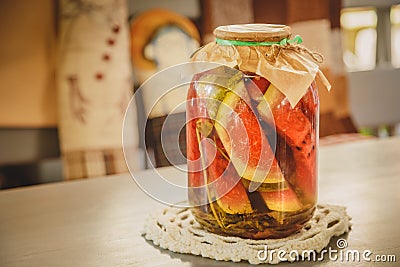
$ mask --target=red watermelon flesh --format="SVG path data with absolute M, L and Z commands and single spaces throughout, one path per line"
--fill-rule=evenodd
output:
M 315 83 L 312 83 L 311 87 L 310 85 L 310 90 L 307 90 L 306 94 L 304 95 L 298 104 L 298 105 L 302 111 L 309 120 L 311 122 L 312 122 L 315 115 L 316 115 L 318 103 L 317 92 L 315 85 Z
M 287 212 L 300 210 L 302 207 L 301 203 L 290 187 L 286 182 L 273 152 L 269 146 L 268 141 L 265 136 L 254 113 L 246 103 L 234 93 L 227 93 L 223 103 L 237 114 L 234 116 L 223 109 L 225 105 L 221 105 L 217 117 L 220 124 L 216 124 L 215 127 L 228 154 L 230 155 L 233 165 L 238 173 L 243 177 L 243 183 L 250 181 L 254 182 L 261 187 L 277 188 L 274 190 L 269 190 L 266 192 L 259 191 L 265 203 L 269 209 Z M 241 155 L 248 152 L 249 158 L 247 163 L 241 163 Z M 272 163 L 268 169 L 266 164 L 264 164 L 263 160 L 272 160 Z M 244 127 L 235 128 L 239 118 Z M 221 125 L 229 129 L 230 137 Z M 266 142 L 267 146 L 260 145 L 262 142 Z M 255 171 L 261 166 L 261 170 Z M 264 186 L 270 184 L 272 186 Z
M 296 187 L 300 189 L 304 200 L 304 204 L 312 204 L 316 201 L 317 187 L 316 181 L 317 179 L 316 156 L 315 149 L 306 155 L 300 152 L 294 152 L 294 158 L 296 166 L 296 178 L 295 183 Z
M 188 170 L 190 171 L 188 176 L 189 186 L 195 187 L 204 185 L 203 171 L 191 171 L 192 170 L 200 170 L 201 168 L 199 145 L 199 140 L 208 136 L 204 132 L 207 130 L 211 131 L 213 129 L 208 125 L 212 125 L 208 111 L 208 103 L 207 96 L 198 96 L 197 91 L 202 85 L 205 85 L 198 82 L 208 75 L 212 75 L 221 76 L 224 72 L 226 67 L 220 67 L 196 74 L 195 74 L 190 84 L 187 96 L 186 121 L 187 121 L 186 130 L 187 148 Z M 204 127 L 199 132 L 200 137 L 198 137 L 196 132 L 199 124 Z M 214 90 L 221 90 L 217 86 Z M 209 129 L 204 129 L 208 126 Z
M 293 108 L 285 97 L 276 87 L 271 84 L 264 95 L 266 102 L 262 101 L 258 107 L 258 110 L 261 116 L 266 122 L 270 122 L 271 119 L 267 113 L 264 117 L 263 110 L 266 110 L 265 104 L 268 103 L 272 111 L 277 132 L 287 143 L 293 151 L 293 155 L 296 167 L 296 176 L 294 184 L 301 192 L 301 193 L 307 202 L 312 202 L 315 200 L 316 190 L 315 177 L 316 179 L 316 169 L 315 164 L 316 160 L 315 145 L 316 142 L 313 127 L 309 119 L 303 113 L 299 105 Z
M 252 208 L 245 189 L 235 169 L 223 153 L 227 153 L 219 148 L 222 147 L 221 142 L 213 132 L 208 139 L 203 138 L 201 145 L 201 153 L 204 159 L 203 164 L 207 166 L 206 171 L 208 189 L 210 192 L 212 200 L 216 200 L 219 207 L 225 212 L 231 214 L 243 214 L 252 212 Z M 204 174 L 199 175 L 204 179 Z
M 190 171 L 191 170 L 201 170 L 201 166 L 199 146 L 196 133 L 196 120 L 192 120 L 187 123 L 186 127 L 187 141 L 187 157 L 188 163 L 187 161 L 189 173 L 188 174 L 188 182 L 190 187 L 196 187 L 204 185 L 204 181 L 202 171 Z
M 292 147 L 293 151 L 300 151 L 305 154 L 307 154 L 312 151 L 314 144 L 311 140 L 311 136 L 313 131 L 313 127 L 308 119 L 301 110 L 299 106 L 292 108 L 289 102 L 281 92 L 276 87 L 271 84 L 264 96 L 265 101 L 262 101 L 257 108 L 261 116 L 266 122 L 270 122 L 271 118 L 269 117 L 269 113 L 265 115 L 265 110 L 268 110 L 266 106 L 268 104 L 272 112 L 278 134 L 283 136 L 288 145 Z
M 284 181 L 284 179 L 275 157 L 274 153 L 270 147 L 267 139 L 260 126 L 259 122 L 248 104 L 235 93 L 229 91 L 226 95 L 217 113 L 217 122 L 215 128 L 234 166 L 239 174 L 245 179 L 259 183 L 275 183 Z
M 187 105 L 187 119 L 186 130 L 187 148 L 188 170 L 201 170 L 200 159 L 200 155 L 198 139 L 196 133 L 196 117 L 203 114 L 198 114 L 199 112 L 197 107 L 198 105 L 198 101 L 194 82 L 200 78 L 201 74 L 196 74 L 193 79 L 190 85 L 188 92 L 187 100 L 192 103 Z M 194 187 L 203 186 L 204 182 L 201 171 L 196 171 L 194 172 L 189 172 L 188 177 L 188 183 L 190 187 Z

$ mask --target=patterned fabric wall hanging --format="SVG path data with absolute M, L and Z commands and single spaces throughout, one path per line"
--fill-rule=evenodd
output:
M 127 13 L 126 0 L 63 0 L 60 4 L 59 58 L 57 75 L 58 85 L 59 117 L 59 126 L 60 140 L 64 163 L 64 174 L 66 179 L 71 179 L 91 177 L 127 171 L 122 149 L 122 125 L 126 109 L 132 94 L 132 79 L 129 50 L 129 35 L 127 21 Z M 136 121 L 132 119 L 128 132 L 132 135 L 131 143 L 125 144 L 125 148 L 134 154 L 137 149 L 137 130 Z

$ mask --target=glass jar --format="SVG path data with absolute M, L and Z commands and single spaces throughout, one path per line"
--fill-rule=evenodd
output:
M 315 209 L 317 198 L 317 167 L 319 104 L 317 92 L 312 65 L 305 57 L 296 58 L 300 52 L 287 42 L 290 35 L 289 27 L 281 25 L 258 24 L 225 26 L 217 28 L 214 32 L 217 39 L 216 43 L 209 44 L 194 56 L 194 60 L 204 60 L 223 63 L 221 66 L 196 74 L 193 79 L 188 92 L 187 100 L 187 146 L 189 199 L 195 219 L 210 232 L 255 239 L 280 238 L 296 233 L 312 216 Z M 295 86 L 297 80 L 302 86 Z M 308 68 L 305 75 L 304 66 Z

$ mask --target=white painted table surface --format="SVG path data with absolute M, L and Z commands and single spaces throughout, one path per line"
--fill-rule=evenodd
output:
M 64 182 L 0 191 L 0 266 L 247 266 L 247 263 L 219 262 L 197 256 L 185 255 L 169 252 L 154 246 L 140 235 L 145 218 L 149 213 L 164 206 L 142 192 L 129 175 L 121 175 L 71 182 Z M 320 161 L 319 202 L 345 205 L 353 219 L 353 228 L 347 236 L 348 249 L 370 250 L 375 254 L 396 254 L 397 263 L 381 263 L 381 266 L 393 266 L 400 265 L 400 137 L 380 140 L 368 140 L 320 148 Z M 378 263 L 353 262 L 349 263 L 326 261 L 314 263 L 314 266 L 378 266 Z M 311 266 L 307 261 L 299 264 L 284 263 L 278 266 Z M 135 175 L 146 176 L 149 172 L 143 171 Z M 173 172 L 170 167 L 160 171 Z

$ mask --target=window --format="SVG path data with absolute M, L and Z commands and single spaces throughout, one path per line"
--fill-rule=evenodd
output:
M 392 63 L 395 68 L 400 68 L 400 5 L 396 5 L 391 8 L 390 21 L 391 19 L 391 45 Z
M 393 5 L 396 1 L 383 0 L 378 2 L 373 6 L 371 1 L 351 1 L 347 0 L 341 14 L 341 23 L 343 38 L 343 59 L 347 70 L 351 72 L 358 71 L 372 70 L 378 67 L 391 67 L 400 68 L 400 0 L 397 5 Z M 367 7 L 364 3 L 371 5 Z
M 376 56 L 376 43 L 377 33 L 376 35 L 377 17 L 376 12 L 374 8 L 346 8 L 342 10 L 341 19 L 341 24 L 343 35 L 343 58 L 346 68 L 350 71 L 368 70 L 375 68 Z
M 379 136 L 385 136 L 400 133 L 400 107 L 397 102 L 400 97 L 399 83 L 400 79 L 400 0 L 342 0 L 343 8 L 341 15 L 343 58 L 348 73 L 349 85 L 349 104 L 353 120 L 359 129 L 364 129 L 364 132 L 372 133 Z

